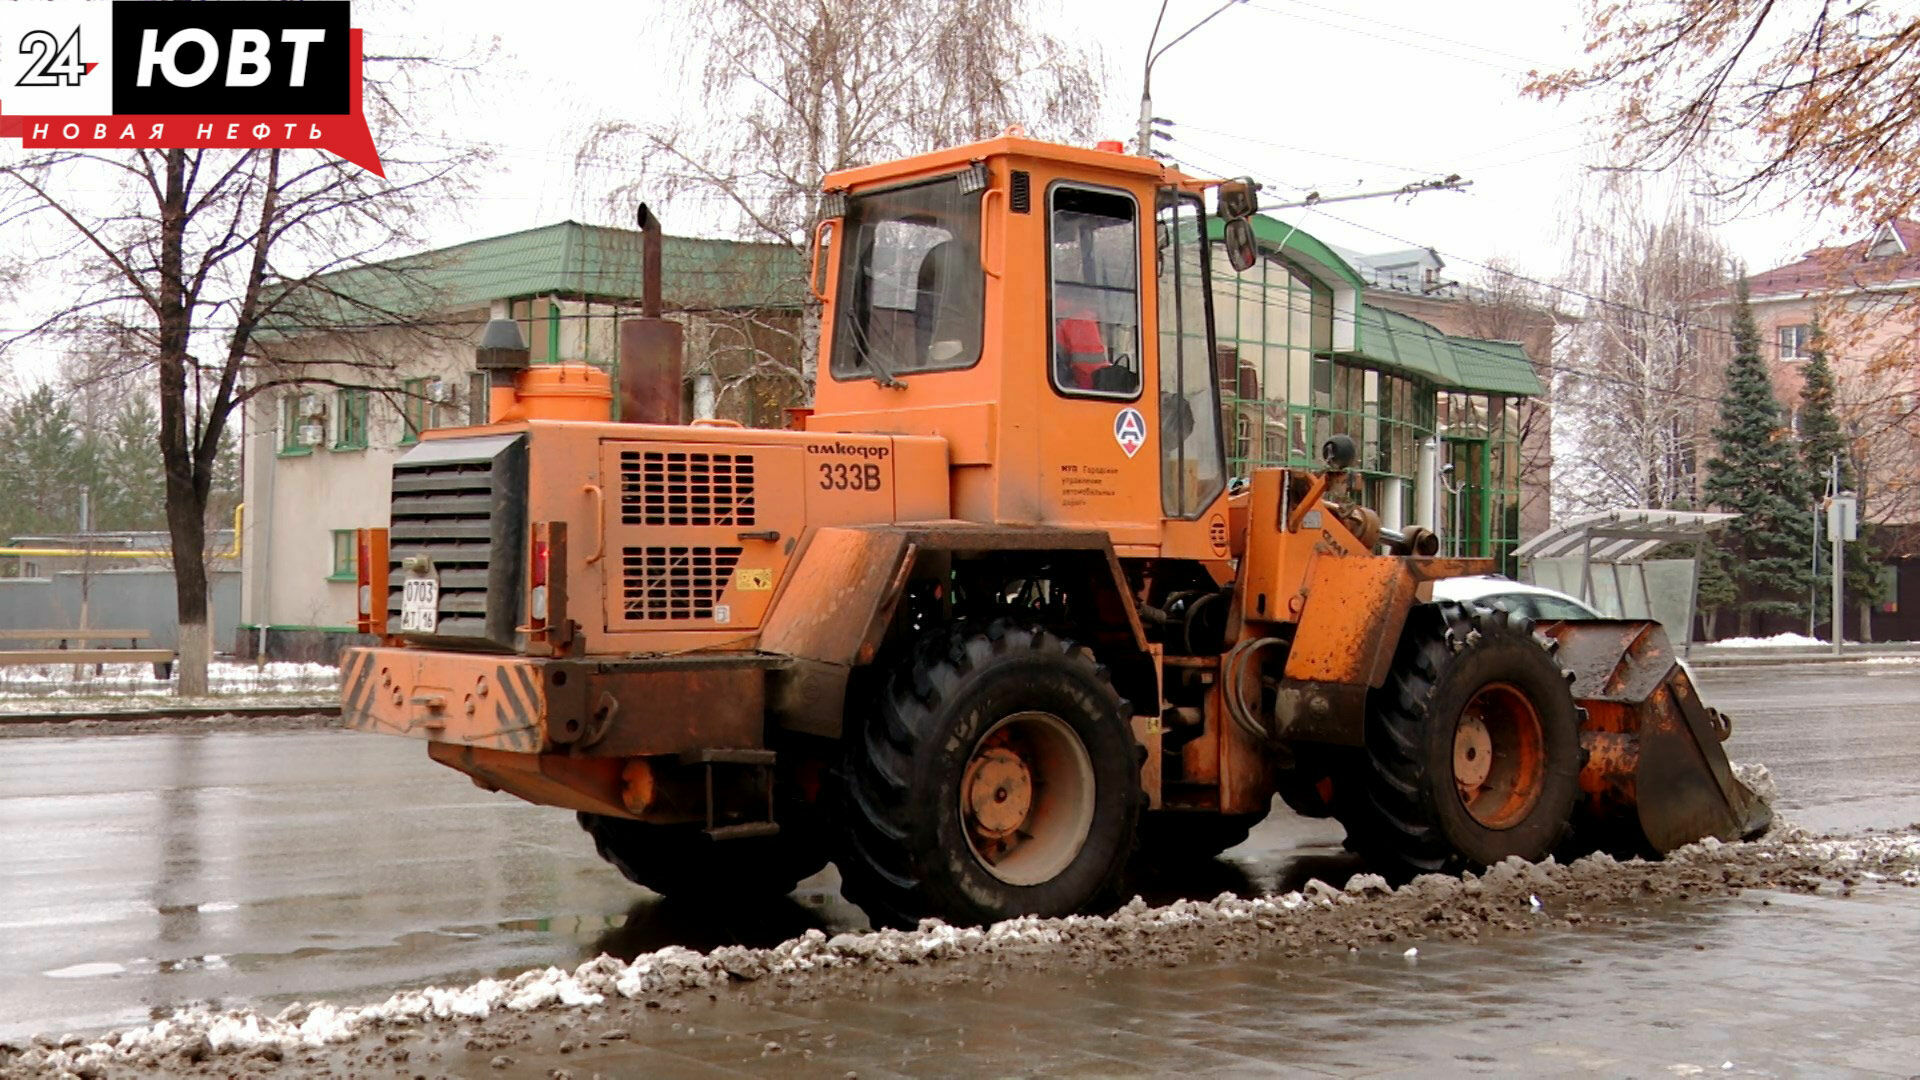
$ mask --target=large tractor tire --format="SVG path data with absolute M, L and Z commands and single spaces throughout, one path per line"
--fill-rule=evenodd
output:
M 1369 695 L 1364 760 L 1356 790 L 1336 793 L 1335 811 L 1349 831 L 1348 844 L 1383 869 L 1401 876 L 1482 868 L 1516 855 L 1532 862 L 1553 853 L 1569 832 L 1585 755 L 1580 743 L 1578 711 L 1564 673 L 1525 617 L 1470 605 L 1420 605 L 1411 612 L 1386 683 Z
M 800 881 L 822 870 L 829 860 L 815 833 L 788 828 L 773 836 L 715 841 L 696 825 L 663 825 L 582 812 L 577 815 L 580 825 L 593 839 L 599 855 L 631 881 L 664 896 L 717 902 L 758 899 L 789 894 Z
M 842 771 L 844 823 L 837 857 L 846 897 L 864 910 L 875 925 L 910 926 L 928 915 L 961 925 L 982 924 L 1025 914 L 1058 916 L 1112 902 L 1133 846 L 1142 801 L 1138 759 L 1125 705 L 1090 653 L 1051 633 L 999 621 L 981 631 L 931 635 L 890 676 L 872 710 L 850 723 Z

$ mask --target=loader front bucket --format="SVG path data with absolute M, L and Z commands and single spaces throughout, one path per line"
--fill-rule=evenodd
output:
M 1658 622 L 1636 620 L 1542 622 L 1538 628 L 1559 643 L 1555 658 L 1571 675 L 1572 694 L 1583 709 L 1582 743 L 1589 756 L 1579 779 L 1584 797 L 1575 818 L 1576 842 L 1621 856 L 1664 853 L 1709 836 L 1731 841 L 1756 837 L 1771 824 L 1771 810 L 1737 779 L 1720 744 L 1729 735 L 1729 722 L 1703 704 Z

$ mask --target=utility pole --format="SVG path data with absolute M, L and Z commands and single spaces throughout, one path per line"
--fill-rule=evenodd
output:
M 1143 79 L 1137 135 L 1136 153 L 1140 156 L 1151 156 L 1152 148 L 1153 126 L 1157 119 L 1153 114 L 1151 99 L 1151 75 L 1154 64 L 1167 51 L 1229 8 L 1247 0 L 1228 0 L 1203 18 L 1163 46 L 1155 49 L 1169 0 L 1163 0 L 1151 35 L 1143 68 Z
M 1835 491 L 1835 472 L 1830 468 L 1821 499 L 1817 499 L 1812 511 L 1811 575 L 1809 581 L 1809 608 L 1807 638 L 1817 640 L 1818 595 L 1819 591 L 1821 522 L 1825 508 Z
M 1844 623 L 1843 590 L 1844 576 L 1844 544 L 1857 536 L 1857 501 L 1852 492 L 1837 492 L 1829 507 L 1828 529 L 1833 547 L 1832 558 L 1831 602 L 1833 615 L 1833 638 L 1832 651 L 1837 657 L 1842 651 Z

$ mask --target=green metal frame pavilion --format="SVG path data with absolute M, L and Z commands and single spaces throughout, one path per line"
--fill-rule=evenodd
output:
M 1250 270 L 1236 274 L 1216 259 L 1216 330 L 1225 398 L 1224 423 L 1231 468 L 1241 474 L 1256 466 L 1310 466 L 1326 437 L 1345 432 L 1359 444 L 1363 498 L 1392 523 L 1412 520 L 1422 443 L 1433 441 L 1440 460 L 1453 466 L 1438 495 L 1438 524 L 1452 554 L 1495 557 L 1510 568 L 1519 530 L 1521 401 L 1545 392 L 1520 344 L 1451 335 L 1417 318 L 1362 302 L 1365 280 L 1331 248 L 1297 227 L 1260 214 L 1252 222 L 1261 257 Z

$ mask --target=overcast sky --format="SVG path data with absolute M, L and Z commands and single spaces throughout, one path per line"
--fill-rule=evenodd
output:
M 1362 252 L 1415 244 L 1437 247 L 1465 277 L 1474 263 L 1502 255 L 1543 278 L 1563 269 L 1559 229 L 1567 209 L 1593 185 L 1587 166 L 1603 159 L 1608 131 L 1591 120 L 1592 103 L 1542 104 L 1519 94 L 1528 69 L 1561 67 L 1582 55 L 1582 5 L 1577 1 L 1251 0 L 1231 8 L 1167 53 L 1153 71 L 1155 112 L 1176 122 L 1168 152 L 1203 171 L 1252 173 L 1289 201 L 1313 190 L 1331 196 L 1457 173 L 1474 182 L 1467 193 L 1343 204 L 1300 216 L 1303 229 Z M 574 183 L 571 158 L 583 128 L 598 117 L 651 118 L 668 115 L 682 102 L 669 2 L 617 6 L 553 0 L 530 22 L 524 4 L 486 0 L 466 6 L 466 25 L 480 30 L 495 16 L 513 25 L 502 37 L 516 64 L 539 77 L 503 79 L 504 98 L 471 133 L 497 142 L 506 171 L 486 192 L 486 206 L 457 226 L 527 227 L 571 215 L 603 214 L 595 192 Z M 1160 0 L 1058 0 L 1034 5 L 1058 33 L 1099 46 L 1110 64 L 1110 136 L 1131 141 L 1140 87 L 1140 66 Z M 1724 238 L 1751 266 L 1773 266 L 1830 237 L 1798 210 L 1728 218 Z M 1162 42 L 1218 7 L 1219 0 L 1170 0 Z M 683 207 L 673 231 L 698 229 Z
M 1341 204 L 1278 215 L 1329 241 L 1366 253 L 1417 245 L 1437 248 L 1454 276 L 1470 281 L 1481 263 L 1499 256 L 1535 277 L 1554 279 L 1563 271 L 1565 214 L 1593 187 L 1587 166 L 1603 159 L 1607 131 L 1590 120 L 1591 103 L 1548 105 L 1523 98 L 1519 91 L 1528 69 L 1557 67 L 1580 58 L 1582 4 L 1577 0 L 1475 0 L 1469 3 L 1404 0 L 1245 0 L 1166 53 L 1153 72 L 1155 112 L 1176 122 L 1168 153 L 1200 172 L 1253 175 L 1268 185 L 1266 199 L 1359 192 L 1455 173 L 1473 182 L 1468 192 Z M 503 57 L 470 100 L 448 103 L 444 121 L 453 137 L 490 142 L 499 156 L 469 205 L 451 208 L 432 228 L 437 245 L 572 219 L 628 224 L 630 216 L 603 206 L 604 173 L 576 176 L 573 154 L 596 119 L 664 120 L 686 105 L 673 3 L 656 0 L 635 3 L 418 0 L 404 15 L 356 3 L 354 22 L 366 31 L 369 51 L 395 46 L 461 51 L 470 41 L 500 35 Z M 1110 68 L 1110 137 L 1131 140 L 1140 87 L 1140 66 L 1160 0 L 1057 0 L 1036 5 L 1054 31 L 1100 47 Z M 1805 212 L 1729 213 L 1722 236 L 1751 267 L 1773 267 L 1834 236 Z M 1170 0 L 1162 42 L 1214 10 L 1220 0 Z M 711 234 L 720 223 L 685 203 L 665 223 L 673 234 Z M 51 354 L 31 349 L 17 359 L 28 380 L 45 370 Z M 33 313 L 16 306 L 0 323 L 18 326 Z

